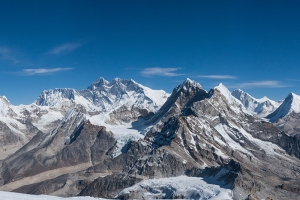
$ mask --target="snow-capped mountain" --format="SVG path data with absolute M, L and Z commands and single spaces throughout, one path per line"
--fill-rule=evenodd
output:
M 300 96 L 297 95 L 293 93 L 290 93 L 284 100 L 280 106 L 272 113 L 267 116 L 266 118 L 271 122 L 275 124 L 282 130 L 286 132 L 287 134 L 292 135 L 296 135 L 300 136 L 300 131 L 299 133 L 300 127 L 299 121 L 300 117 Z
M 100 78 L 84 90 L 67 89 L 67 88 L 48 90 L 42 92 L 35 102 L 29 105 L 23 105 L 15 106 L 11 104 L 6 97 L 0 97 L 0 128 L 1 132 L 0 135 L 3 139 L 0 148 L 0 160 L 13 153 L 29 141 L 40 131 L 47 133 L 57 126 L 66 114 L 74 107 L 78 108 L 93 124 L 103 125 L 108 124 L 126 124 L 136 120 L 141 116 L 146 118 L 159 109 L 161 105 L 165 102 L 169 94 L 162 90 L 154 90 L 137 83 L 132 80 L 124 80 L 117 78 L 109 82 L 102 78 Z
M 37 105 L 44 106 L 49 106 L 54 107 L 63 104 L 67 101 L 74 103 L 79 104 L 85 107 L 87 111 L 98 111 L 107 112 L 121 106 L 125 104 L 137 106 L 141 108 L 147 109 L 150 111 L 156 111 L 165 101 L 169 95 L 165 91 L 161 90 L 153 90 L 135 82 L 134 80 L 123 80 L 119 78 L 116 78 L 109 82 L 102 77 L 90 85 L 87 89 L 83 90 L 68 89 L 68 88 L 43 91 L 42 93 L 35 102 Z
M 109 82 L 102 77 L 93 83 L 85 90 L 65 89 L 57 89 L 44 91 L 34 103 L 40 106 L 48 106 L 60 110 L 68 110 L 71 106 L 77 105 L 81 107 L 81 111 L 87 114 L 91 121 L 98 124 L 105 122 L 113 124 L 120 123 L 127 123 L 135 120 L 140 116 L 147 116 L 150 112 L 154 112 L 158 110 L 166 100 L 168 98 L 169 94 L 162 90 L 154 90 L 137 83 L 133 80 L 123 80 L 119 78 L 116 78 Z
M 297 95 L 293 93 L 290 93 L 285 99 L 283 102 L 274 112 L 267 116 L 268 119 L 272 122 L 274 122 L 278 120 L 279 119 L 283 118 L 288 115 L 294 112 L 295 113 L 300 113 L 300 96 Z
M 221 198 L 232 199 L 299 199 L 300 184 L 300 141 L 296 137 L 288 136 L 274 125 L 251 114 L 238 99 L 232 96 L 229 90 L 222 83 L 209 91 L 204 90 L 200 84 L 188 79 L 173 89 L 172 93 L 158 110 L 152 114 L 147 109 L 155 108 L 154 98 L 161 99 L 161 94 L 147 89 L 131 80 L 125 81 L 118 79 L 109 82 L 101 78 L 85 90 L 80 91 L 68 89 L 45 91 L 35 103 L 31 105 L 41 109 L 49 109 L 48 113 L 58 112 L 72 106 L 63 116 L 49 133 L 36 134 L 30 141 L 16 152 L 0 162 L 0 190 L 20 192 L 30 194 L 48 194 L 62 196 L 89 196 L 107 198 L 136 199 L 147 198 L 196 198 L 217 199 Z M 145 118 L 133 117 L 132 111 Z M 55 104 L 51 101 L 56 99 L 60 99 Z
M 39 114 L 40 110 L 36 108 L 30 106 L 22 106 L 24 105 L 16 106 L 12 105 L 7 98 L 4 96 L 0 98 L 0 137 L 1 141 L 0 150 L 0 160 L 12 154 L 21 147 L 29 141 L 34 135 L 38 134 L 40 130 L 35 126 L 33 125 L 35 117 Z M 49 119 L 47 124 L 50 126 L 52 121 Z M 48 112 L 44 110 L 40 113 L 45 113 Z M 31 116 L 28 114 L 31 113 Z
M 298 179 L 290 173 L 295 173 L 294 169 L 278 163 L 278 159 L 295 167 L 299 167 L 299 161 L 300 153 L 299 149 L 300 143 L 296 138 L 290 137 L 282 132 L 273 125 L 245 112 L 244 106 L 236 99 L 231 95 L 229 90 L 222 84 L 207 92 L 200 87 L 186 87 L 185 90 L 174 90 L 170 97 L 165 104 L 152 119 L 157 119 L 152 128 L 146 135 L 145 139 L 150 142 L 157 148 L 168 146 L 179 159 L 181 158 L 183 163 L 188 164 L 194 164 L 199 168 L 210 168 L 211 166 L 222 165 L 232 159 L 238 162 L 245 171 L 251 172 L 255 172 L 256 175 L 242 175 L 237 178 L 235 184 L 235 191 L 242 191 L 237 199 L 245 199 L 242 194 L 249 193 L 248 189 L 255 191 L 256 198 L 265 198 L 268 196 L 277 196 L 276 189 L 269 185 L 283 184 L 284 180 L 279 178 L 276 183 L 271 179 L 262 179 L 258 177 L 264 177 L 268 174 L 276 174 L 283 177 L 286 176 L 290 177 L 296 181 Z M 257 184 L 266 188 L 263 190 L 252 186 Z M 282 199 L 288 197 L 279 195 L 276 197 Z M 266 165 L 272 165 L 272 168 L 265 169 Z M 170 109 L 163 109 L 167 104 Z M 290 171 L 287 174 L 283 175 L 286 171 Z M 181 85 L 176 88 L 184 88 Z M 195 93 L 188 92 L 197 90 Z
M 259 117 L 264 117 L 268 115 L 274 111 L 279 107 L 281 103 L 268 99 L 270 98 L 264 97 L 260 99 L 257 99 L 253 97 L 247 93 L 239 89 L 238 90 L 234 90 L 231 94 L 236 98 L 242 102 L 242 103 L 248 111 L 258 116 Z

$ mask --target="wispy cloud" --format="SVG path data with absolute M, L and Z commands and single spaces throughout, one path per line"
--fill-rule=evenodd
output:
M 281 81 L 268 80 L 264 80 L 262 81 L 256 81 L 248 82 L 232 85 L 229 87 L 234 88 L 280 88 L 289 87 L 292 85 L 287 85 L 287 84 Z
M 67 43 L 63 44 L 59 46 L 55 47 L 45 54 L 55 55 L 58 55 L 63 53 L 67 53 L 75 50 L 81 46 L 82 46 L 82 43 Z
M 13 54 L 12 50 L 10 48 L 4 47 L 0 47 L 0 53 L 1 59 L 6 60 L 8 60 L 14 63 L 15 64 L 19 63 L 20 62 Z
M 300 82 L 300 79 L 286 79 L 289 81 Z
M 39 68 L 35 69 L 24 69 L 22 74 L 25 75 L 30 75 L 28 76 L 37 75 L 41 75 L 52 74 L 56 72 L 65 71 L 71 70 L 74 68 L 47 68 L 49 69 L 45 68 Z
M 143 76 L 149 77 L 150 76 L 167 76 L 171 77 L 184 75 L 185 74 L 180 74 L 175 72 L 181 68 L 165 68 L 155 67 L 153 68 L 146 68 L 141 71 L 140 74 Z
M 224 75 L 199 75 L 201 76 L 196 76 L 201 78 L 216 79 L 236 79 L 237 77 L 236 76 Z

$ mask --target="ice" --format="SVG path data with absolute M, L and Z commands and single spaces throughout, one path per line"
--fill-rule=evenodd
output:
M 112 154 L 111 155 L 113 158 L 119 156 L 126 148 L 126 147 L 130 141 L 137 141 L 140 139 L 144 138 L 144 135 L 141 134 L 141 130 L 143 129 L 138 129 L 134 127 L 133 127 L 131 123 L 127 123 L 129 124 L 117 125 L 111 125 L 107 124 L 105 125 L 108 131 L 114 132 L 113 133 L 114 135 L 117 140 L 116 148 Z
M 129 193 L 134 191 L 142 193 L 142 197 L 145 199 L 162 199 L 162 198 L 166 199 L 175 198 L 180 196 L 184 196 L 186 200 L 187 199 L 207 199 L 214 200 L 225 199 L 229 199 L 227 200 L 233 199 L 233 191 L 221 185 L 209 184 L 203 179 L 199 177 L 195 177 L 179 176 L 180 177 L 163 178 L 157 179 L 153 179 L 145 180 L 132 186 L 128 188 L 123 189 L 118 195 L 119 196 L 123 194 Z

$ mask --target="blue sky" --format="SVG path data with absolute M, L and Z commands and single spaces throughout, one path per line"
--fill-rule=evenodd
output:
M 0 1 L 0 95 L 5 95 L 14 104 L 28 104 L 33 102 L 43 90 L 67 87 L 81 89 L 88 87 L 91 83 L 100 77 L 110 80 L 116 77 L 127 79 L 131 78 L 144 85 L 156 89 L 163 89 L 169 92 L 177 85 L 188 77 L 200 83 L 207 91 L 221 82 L 231 90 L 240 88 L 257 98 L 261 98 L 265 95 L 274 100 L 284 99 L 290 91 L 300 95 L 300 16 L 299 11 L 300 1 L 251 0 L 205 1 L 180 1 L 174 0 L 166 1 L 147 0 L 127 1 L 100 1 L 53 0 L 51 1 L 15 0 L 13 1 Z

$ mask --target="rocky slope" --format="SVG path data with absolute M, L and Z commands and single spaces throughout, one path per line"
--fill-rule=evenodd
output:
M 129 131 L 123 127 L 112 128 L 110 124 L 106 124 L 107 128 L 93 124 L 91 114 L 75 103 L 73 107 L 49 134 L 41 133 L 34 136 L 32 140 L 12 155 L 0 162 L 1 185 L 0 190 L 11 191 L 34 194 L 48 194 L 62 196 L 92 196 L 96 197 L 128 199 L 137 198 L 202 198 L 215 199 L 219 198 L 244 199 L 299 199 L 300 178 L 300 143 L 298 139 L 287 135 L 271 123 L 261 120 L 248 112 L 241 102 L 231 95 L 227 88 L 221 84 L 207 92 L 203 89 L 201 85 L 188 79 L 173 90 L 172 94 L 158 111 L 142 120 L 137 117 L 132 119 L 138 119 L 135 123 L 140 124 L 137 134 L 144 133 L 137 139 L 122 140 L 122 146 L 119 138 Z M 105 87 L 110 87 L 108 82 L 99 79 L 99 84 Z M 76 93 L 74 99 L 62 98 L 69 102 L 76 101 Z M 101 103 L 105 108 L 109 111 L 109 105 Z M 95 83 L 95 88 L 99 88 L 98 83 Z
M 33 138 L 37 134 L 38 134 L 43 130 L 42 126 L 39 126 L 38 120 L 43 121 L 47 117 L 47 122 L 45 126 L 49 129 L 54 128 L 53 124 L 56 124 L 56 120 L 63 116 L 61 114 L 54 117 L 50 113 L 48 108 L 40 108 L 32 104 L 27 106 L 22 105 L 18 106 L 15 106 L 10 103 L 7 98 L 3 96 L 4 97 L 0 97 L 0 136 L 1 140 L 0 147 L 0 160 L 12 154 L 21 147 Z
M 142 180 L 156 178 L 172 177 L 182 175 L 197 176 L 204 177 L 214 183 L 227 180 L 228 188 L 232 190 L 232 199 L 259 199 L 269 197 L 275 199 L 299 199 L 298 191 L 300 170 L 299 155 L 299 141 L 283 133 L 273 125 L 244 112 L 245 109 L 241 103 L 233 97 L 230 93 L 222 84 L 207 93 L 199 84 L 187 79 L 183 84 L 176 87 L 166 103 L 162 107 L 147 123 L 151 128 L 144 139 L 136 143 L 130 143 L 126 153 L 121 154 L 117 159 L 123 156 L 134 155 L 135 159 L 129 166 L 123 169 L 120 175 L 113 175 L 96 179 L 82 190 L 81 195 L 87 195 L 105 197 L 136 198 L 141 198 L 144 192 L 150 195 L 163 195 L 158 198 L 170 198 L 189 197 L 168 188 L 160 187 L 151 182 L 136 184 Z M 223 173 L 221 178 L 215 176 L 216 166 L 222 169 L 232 162 L 233 169 Z M 95 166 L 94 170 L 99 170 L 103 167 Z M 148 183 L 152 184 L 151 188 Z

